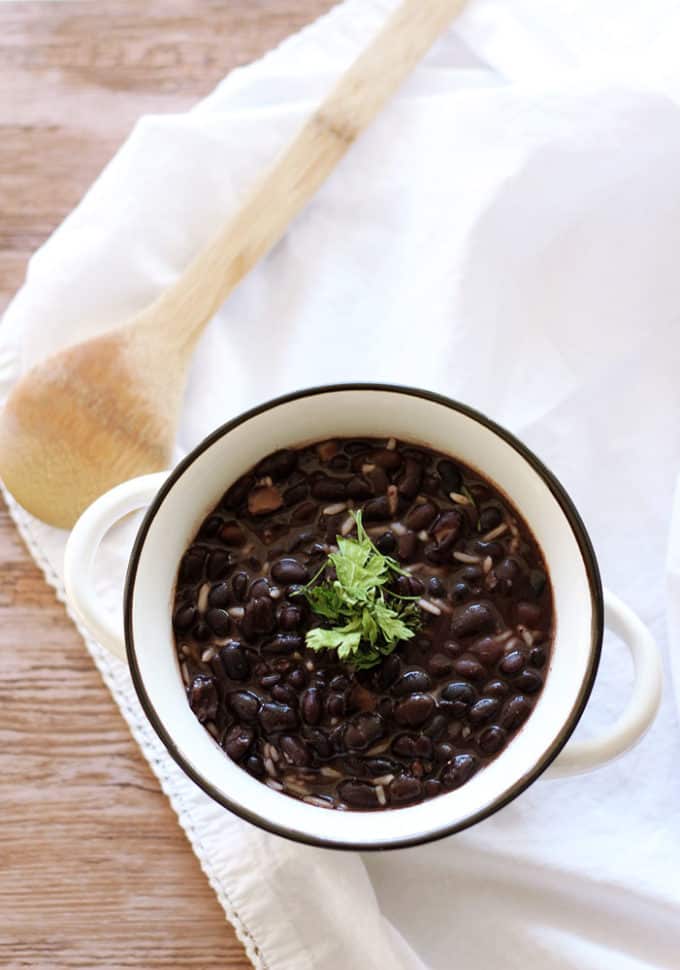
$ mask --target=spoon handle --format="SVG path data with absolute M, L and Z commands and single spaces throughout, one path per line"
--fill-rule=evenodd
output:
M 161 327 L 166 341 L 174 341 L 176 348 L 189 353 L 202 330 L 233 289 L 281 238 L 290 223 L 309 201 L 354 142 L 461 9 L 466 0 L 403 0 L 371 43 L 349 69 L 260 181 L 250 190 L 236 214 L 231 216 L 217 236 L 196 256 L 178 280 L 135 321 L 139 327 Z

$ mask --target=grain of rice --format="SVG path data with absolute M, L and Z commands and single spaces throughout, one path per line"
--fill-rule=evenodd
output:
M 387 774 L 374 779 L 374 783 L 377 785 L 389 785 L 395 776 L 392 774 Z
M 327 516 L 332 516 L 340 513 L 346 510 L 347 506 L 346 502 L 338 502 L 328 506 L 323 509 L 323 514 Z
M 217 727 L 213 721 L 209 721 L 205 723 L 205 726 L 214 739 L 217 740 L 219 733 Z
M 450 499 L 456 504 L 460 505 L 469 506 L 473 505 L 473 503 L 468 497 L 461 493 L 455 492 L 450 492 L 449 495 Z
M 276 776 L 277 773 L 276 768 L 273 762 L 269 757 L 264 760 L 265 771 L 271 776 Z
M 391 531 L 398 536 L 404 536 L 409 531 L 402 523 L 398 522 L 393 522 L 390 526 Z
M 322 766 L 320 769 L 320 774 L 328 778 L 336 779 L 342 777 L 342 773 L 328 766 Z
M 508 530 L 508 525 L 505 521 L 481 537 L 483 541 L 491 541 L 505 534 Z
M 340 530 L 340 534 L 343 536 L 347 536 L 353 530 L 355 523 L 353 516 L 348 516 L 341 525 Z
M 534 639 L 532 634 L 527 628 L 523 627 L 518 627 L 518 631 L 525 644 L 530 647 L 533 646 Z
M 396 448 L 396 439 L 392 436 L 387 442 L 385 448 L 386 446 L 386 450 L 395 450 Z
M 380 784 L 376 788 L 376 794 L 378 801 L 381 806 L 385 806 L 387 801 L 384 789 Z
M 333 808 L 332 804 L 320 798 L 313 796 L 307 796 L 303 799 L 305 803 L 318 807 L 325 808 Z
M 420 541 L 425 542 L 427 542 L 429 538 L 429 534 L 426 530 L 422 529 L 418 534 L 418 537 Z
M 370 474 L 376 468 L 375 464 L 368 463 L 363 465 L 361 470 L 364 475 Z
M 181 671 L 183 680 L 186 686 L 189 686 L 190 681 L 188 668 L 186 664 L 182 662 L 181 667 Z
M 231 607 L 227 611 L 230 617 L 235 620 L 242 620 L 245 614 L 245 611 L 243 607 Z
M 463 738 L 467 738 L 471 733 L 471 728 L 467 725 L 463 727 L 461 731 L 461 735 Z
M 277 587 L 271 587 L 269 591 L 269 596 L 275 600 L 280 598 L 283 594 L 281 589 Z
M 286 780 L 285 783 L 285 790 L 301 796 L 305 796 L 308 794 L 308 790 L 306 787 L 299 785 L 292 781 Z
M 453 552 L 453 558 L 460 562 L 467 564 L 478 564 L 482 562 L 481 557 L 474 555 L 457 551 Z
M 208 603 L 208 598 L 210 590 L 210 583 L 204 583 L 201 587 L 198 595 L 197 606 L 198 610 L 201 614 L 205 613 Z
M 398 506 L 398 490 L 395 484 L 387 487 L 387 496 L 389 512 L 392 516 L 396 514 Z
M 422 598 L 417 601 L 417 605 L 424 611 L 433 615 L 437 616 L 441 615 L 441 608 L 423 598 Z
M 204 651 L 201 656 L 201 661 L 204 663 L 208 663 L 215 657 L 216 653 L 215 648 L 211 646 Z
M 493 566 L 493 561 L 491 556 L 486 556 L 484 560 L 482 566 L 484 574 L 489 574 Z
M 283 791 L 283 785 L 279 782 L 271 778 L 265 780 L 265 784 L 272 789 L 279 792 Z

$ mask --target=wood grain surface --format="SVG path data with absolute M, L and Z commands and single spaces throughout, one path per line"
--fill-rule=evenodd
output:
M 0 522 L 0 966 L 43 968 L 183 968 L 239 970 L 250 966 L 152 774 L 140 754 L 76 632 L 24 548 L 3 507 Z M 332 0 L 112 0 L 89 2 L 34 2 L 0 3 L 0 312 L 23 281 L 27 259 L 73 207 L 142 113 L 184 110 L 205 94 L 233 67 L 251 61 L 332 6 Z

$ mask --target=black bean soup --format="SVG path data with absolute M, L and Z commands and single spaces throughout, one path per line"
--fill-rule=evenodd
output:
M 330 441 L 271 454 L 229 488 L 181 560 L 174 606 L 176 645 L 191 708 L 229 757 L 271 788 L 314 805 L 343 810 L 397 808 L 458 788 L 499 754 L 530 715 L 542 688 L 551 648 L 553 616 L 551 587 L 541 552 L 522 517 L 487 479 L 441 453 L 394 440 L 351 439 Z M 323 566 L 339 535 L 356 536 L 356 525 L 350 511 L 361 509 L 365 528 L 379 551 L 396 559 L 407 573 L 394 578 L 395 591 L 417 599 L 421 620 L 418 632 L 372 669 L 360 670 L 339 661 L 335 651 L 314 652 L 304 645 L 307 630 L 324 622 L 312 613 L 300 589 Z

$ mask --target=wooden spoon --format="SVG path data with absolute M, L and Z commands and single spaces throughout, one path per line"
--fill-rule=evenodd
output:
M 0 473 L 8 489 L 28 511 L 54 526 L 70 527 L 89 503 L 120 481 L 169 466 L 190 355 L 203 328 L 241 280 L 271 248 L 389 98 L 463 6 L 465 0 L 404 0 L 361 56 L 356 61 L 259 183 L 252 189 L 237 212 L 167 291 L 132 319 L 100 337 L 67 348 L 30 370 L 11 392 L 0 420 Z

